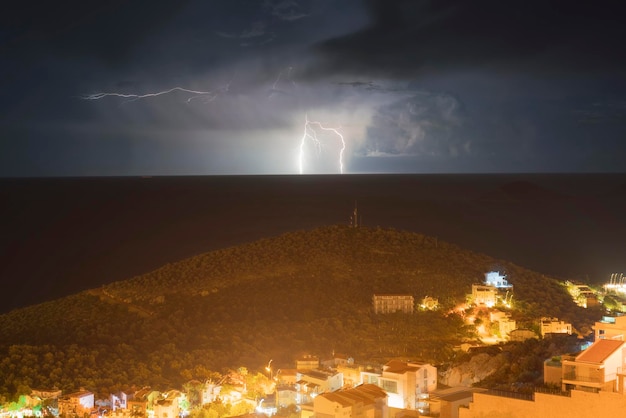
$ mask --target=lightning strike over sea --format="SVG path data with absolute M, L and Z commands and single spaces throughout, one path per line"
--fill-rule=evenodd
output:
M 336 128 L 326 127 L 321 122 L 308 120 L 308 115 L 305 115 L 304 133 L 301 140 L 299 152 L 299 173 L 303 175 L 304 169 L 303 165 L 304 153 L 304 148 L 307 141 L 308 140 L 312 141 L 318 152 L 321 152 L 322 144 L 317 136 L 317 132 L 314 126 L 321 130 L 330 132 L 338 136 L 341 142 L 341 148 L 339 152 L 338 160 L 339 170 L 342 175 L 344 171 L 343 156 L 346 146 L 345 140 L 343 136 Z
M 197 98 L 203 97 L 208 102 L 215 100 L 221 92 L 226 92 L 229 88 L 229 84 L 215 91 L 204 91 L 187 89 L 182 87 L 175 87 L 165 90 L 151 93 L 141 94 L 136 94 L 113 92 L 101 92 L 82 96 L 82 99 L 87 100 L 99 100 L 108 97 L 117 97 L 127 99 L 129 99 L 128 102 L 170 94 L 177 91 L 193 95 L 185 100 L 188 103 Z

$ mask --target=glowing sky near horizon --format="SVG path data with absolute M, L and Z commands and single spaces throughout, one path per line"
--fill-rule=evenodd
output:
M 13 6 L 5 12 L 0 43 L 4 60 L 0 93 L 0 176 L 160 175 L 386 173 L 567 172 L 621 171 L 626 153 L 626 59 L 619 53 L 626 30 L 618 19 L 624 7 L 619 2 L 581 6 L 562 1 L 533 0 L 506 6 L 493 0 L 435 2 L 391 0 L 266 0 L 260 3 L 241 0 L 158 2 L 112 2 L 95 9 L 75 0 L 52 4 L 38 0 L 28 7 Z M 307 117 L 327 127 L 339 128 L 346 141 L 343 149 L 330 137 L 319 153 L 307 150 L 308 170 L 301 170 L 303 120 Z M 341 150 L 342 169 L 335 164 Z

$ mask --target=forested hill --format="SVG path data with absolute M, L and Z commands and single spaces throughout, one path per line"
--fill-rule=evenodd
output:
M 485 271 L 497 270 L 505 274 L 514 286 L 518 320 L 549 315 L 576 322 L 580 313 L 563 288 L 554 280 L 503 261 L 493 259 L 423 235 L 393 230 L 332 226 L 312 230 L 294 232 L 236 247 L 212 252 L 167 265 L 150 273 L 47 303 L 13 311 L 0 317 L 0 371 L 1 393 L 11 393 L 23 387 L 56 387 L 67 389 L 83 386 L 102 393 L 131 385 L 174 386 L 193 378 L 204 379 L 213 372 L 243 365 L 255 369 L 272 359 L 281 367 L 293 367 L 294 358 L 304 353 L 326 355 L 334 351 L 347 353 L 360 361 L 383 361 L 389 357 L 402 355 L 434 362 L 446 361 L 455 344 L 473 336 L 457 315 L 446 315 L 447 309 L 464 299 L 472 284 L 483 280 Z M 426 296 L 437 297 L 444 307 L 437 312 L 421 312 L 414 315 L 373 315 L 371 305 L 373 293 L 410 293 L 418 300 Z

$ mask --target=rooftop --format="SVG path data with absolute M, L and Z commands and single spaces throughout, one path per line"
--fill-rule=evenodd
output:
M 577 356 L 576 361 L 580 362 L 601 363 L 617 350 L 622 347 L 625 343 L 624 341 L 606 339 L 602 339 L 597 341 L 587 349 Z

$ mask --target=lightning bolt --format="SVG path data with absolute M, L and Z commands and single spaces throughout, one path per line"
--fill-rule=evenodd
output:
M 291 77 L 291 73 L 293 69 L 291 66 L 286 69 L 286 78 L 295 88 L 296 84 L 295 81 L 293 81 Z M 274 81 L 272 89 L 277 91 L 277 87 L 283 76 L 284 71 L 280 71 L 275 81 Z
M 315 128 L 325 131 L 329 131 L 338 136 L 341 142 L 341 148 L 339 152 L 338 163 L 341 175 L 344 171 L 343 156 L 346 146 L 345 140 L 342 134 L 337 129 L 324 126 L 321 122 L 308 120 L 308 115 L 305 116 L 304 132 L 300 143 L 299 156 L 299 173 L 303 175 L 303 171 L 304 148 L 307 141 L 308 140 L 312 142 L 320 154 L 323 145 L 317 136 L 317 132 Z
M 225 86 L 215 91 L 204 91 L 187 89 L 182 87 L 175 87 L 165 90 L 151 93 L 141 94 L 136 94 L 113 92 L 101 92 L 82 96 L 82 99 L 87 100 L 99 100 L 108 97 L 116 97 L 128 99 L 127 102 L 137 101 L 138 100 L 166 95 L 177 91 L 191 94 L 192 96 L 187 98 L 186 102 L 188 103 L 197 98 L 205 98 L 207 103 L 214 100 L 222 93 L 227 92 L 230 86 L 230 83 Z

